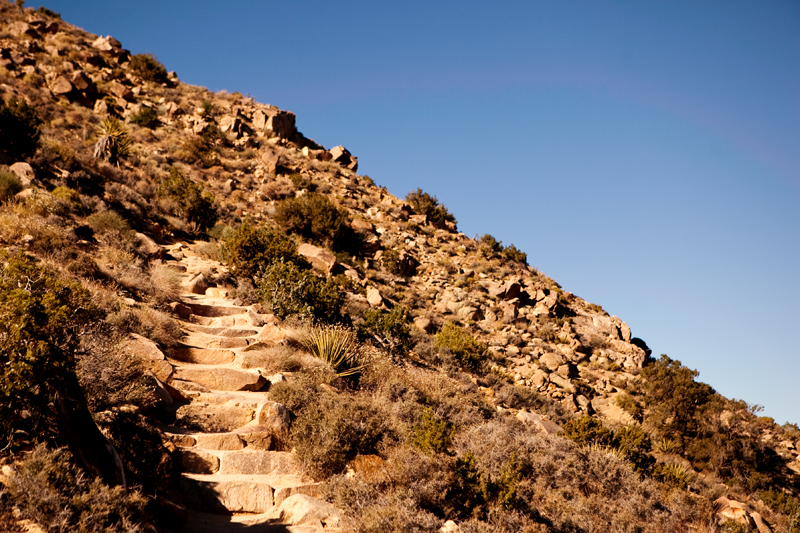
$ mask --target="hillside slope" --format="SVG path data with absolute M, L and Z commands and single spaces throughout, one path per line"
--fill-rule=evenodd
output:
M 115 38 L 95 36 L 61 21 L 57 14 L 0 3 L 0 164 L 0 238 L 6 251 L 3 302 L 17 302 L 25 280 L 52 273 L 52 286 L 86 295 L 85 305 L 63 303 L 75 316 L 91 302 L 93 313 L 80 333 L 61 339 L 56 328 L 20 328 L 40 345 L 59 347 L 47 359 L 32 358 L 27 337 L 3 336 L 3 478 L 4 515 L 65 531 L 116 499 L 96 487 L 68 497 L 38 464 L 60 464 L 35 443 L 70 447 L 73 463 L 111 485 L 119 484 L 86 453 L 59 404 L 73 375 L 83 392 L 72 390 L 75 414 L 86 408 L 114 448 L 130 494 L 124 510 L 85 530 L 152 528 L 164 531 L 236 530 L 246 524 L 259 530 L 459 531 L 800 531 L 798 428 L 757 417 L 757 407 L 722 397 L 676 360 L 656 358 L 621 319 L 567 291 L 528 264 L 525 254 L 490 237 L 471 238 L 458 231 L 455 216 L 421 189 L 400 200 L 358 172 L 357 158 L 342 147 L 324 148 L 296 130 L 294 114 L 237 94 L 217 93 L 182 83 L 151 56 L 132 56 Z M 345 361 L 321 361 L 321 334 L 344 342 Z M 41 503 L 48 490 L 70 516 Z M 26 323 L 10 304 L 5 323 Z M 45 290 L 35 305 L 50 310 Z

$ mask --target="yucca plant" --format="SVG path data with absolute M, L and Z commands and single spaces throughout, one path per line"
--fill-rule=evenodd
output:
M 660 453 L 669 454 L 678 454 L 681 448 L 680 444 L 675 441 L 671 439 L 666 438 L 662 438 L 654 442 L 654 449 Z
M 653 473 L 653 477 L 666 484 L 676 488 L 685 489 L 687 488 L 692 478 L 692 471 L 686 467 L 676 463 L 662 463 L 655 466 Z
M 339 377 L 349 377 L 360 373 L 364 366 L 360 364 L 355 332 L 350 329 L 340 326 L 313 326 L 302 335 L 301 342 L 308 351 L 322 360 L 329 365 Z
M 594 443 L 584 446 L 585 450 L 590 453 L 596 453 L 603 454 L 606 456 L 612 456 L 620 460 L 624 461 L 628 461 L 626 454 L 618 448 L 612 446 L 608 446 L 598 443 Z
M 101 122 L 97 129 L 98 140 L 94 146 L 94 157 L 102 159 L 110 163 L 118 166 L 120 159 L 127 157 L 130 153 L 130 148 L 131 142 L 128 136 L 127 130 L 119 119 L 108 117 Z

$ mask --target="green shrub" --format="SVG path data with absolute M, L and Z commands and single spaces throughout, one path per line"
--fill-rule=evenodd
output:
M 52 415 L 52 401 L 56 393 L 77 384 L 74 356 L 81 335 L 90 322 L 96 319 L 96 311 L 90 300 L 88 292 L 75 283 L 65 284 L 57 280 L 53 274 L 35 263 L 33 259 L 22 253 L 10 257 L 4 250 L 0 256 L 2 267 L 0 282 L 0 322 L 3 326 L 0 336 L 0 445 L 6 446 L 16 431 L 32 436 L 46 437 L 53 429 L 54 419 L 44 420 Z
M 278 204 L 275 217 L 276 222 L 288 231 L 300 235 L 305 239 L 338 249 L 346 247 L 349 231 L 347 212 L 335 206 L 326 196 L 316 193 L 308 193 L 298 197 L 284 200 Z
M 650 453 L 652 446 L 649 435 L 638 426 L 624 426 L 614 434 L 613 445 L 624 454 L 625 457 L 634 465 L 634 469 L 640 474 L 645 474 L 649 472 L 655 462 L 655 458 Z
M 478 370 L 486 359 L 487 355 L 487 347 L 473 338 L 467 331 L 449 321 L 435 337 L 434 344 L 436 348 L 442 352 L 451 354 L 459 363 L 473 370 Z
M 800 499 L 797 498 L 778 489 L 771 488 L 758 493 L 758 497 L 762 501 L 774 512 L 783 514 L 789 517 L 795 517 L 800 520 Z
M 443 453 L 447 452 L 451 445 L 455 430 L 454 426 L 436 416 L 432 409 L 426 408 L 423 412 L 422 421 L 419 427 L 415 427 L 412 444 L 422 451 L 430 454 Z
M 456 219 L 445 207 L 439 203 L 436 197 L 424 192 L 420 188 L 409 193 L 405 199 L 414 211 L 416 213 L 422 215 L 426 215 L 431 224 L 440 229 L 447 229 L 447 223 L 456 224 Z
M 196 226 L 199 231 L 205 231 L 209 228 L 214 226 L 218 218 L 218 213 L 212 195 L 203 191 L 202 187 L 184 175 L 177 169 L 172 166 L 167 177 L 160 181 L 158 191 L 159 196 L 171 199 L 177 204 L 188 221 Z
M 381 309 L 367 310 L 364 314 L 364 323 L 359 326 L 359 334 L 362 339 L 371 339 L 390 354 L 395 355 L 405 355 L 410 348 L 411 344 L 410 328 L 405 307 L 397 305 L 390 311 Z
M 652 477 L 672 487 L 686 490 L 691 479 L 691 471 L 682 465 L 671 463 L 658 463 L 653 470 Z
M 257 292 L 262 300 L 274 314 L 282 318 L 293 316 L 314 320 L 324 323 L 334 323 L 341 320 L 340 312 L 344 299 L 338 287 L 331 277 L 324 281 L 308 270 L 302 270 L 290 262 L 277 261 L 268 265 L 263 272 L 255 278 Z
M 23 189 L 22 183 L 16 174 L 6 169 L 0 168 L 0 201 L 5 201 L 11 198 Z
M 478 246 L 481 251 L 487 257 L 491 257 L 495 254 L 501 253 L 503 249 L 502 243 L 489 234 L 485 234 L 480 238 Z
M 238 228 L 229 235 L 224 244 L 224 254 L 231 267 L 232 274 L 239 276 L 254 277 L 272 263 L 276 261 L 290 262 L 302 269 L 310 268 L 309 263 L 297 253 L 297 247 L 293 241 L 283 233 L 271 226 L 254 226 L 247 218 Z
M 566 437 L 578 444 L 583 446 L 592 445 L 606 446 L 607 447 L 612 445 L 614 435 L 611 430 L 605 427 L 600 420 L 588 415 L 583 415 L 580 418 L 568 421 L 564 426 L 564 433 Z
M 520 263 L 527 266 L 527 254 L 518 249 L 512 244 L 503 249 L 502 254 L 506 259 Z
M 0 99 L 0 151 L 4 152 L 13 160 L 24 159 L 33 155 L 37 147 L 40 134 L 41 121 L 34 107 L 28 105 L 24 100 L 13 97 L 6 103 Z
M 93 153 L 95 158 L 102 159 L 110 163 L 118 166 L 121 159 L 123 159 L 129 156 L 131 143 L 127 130 L 121 121 L 112 117 L 108 117 L 99 124 L 96 132 L 98 139 L 95 144 Z
M 303 345 L 309 352 L 328 364 L 338 377 L 349 377 L 360 373 L 364 366 L 360 364 L 355 332 L 350 329 L 337 325 L 335 326 L 320 326 L 312 327 L 302 336 L 301 341 Z
M 132 56 L 129 67 L 133 72 L 144 80 L 160 83 L 164 83 L 168 81 L 168 75 L 166 69 L 157 59 L 154 54 L 137 54 Z
M 130 117 L 132 123 L 144 128 L 155 129 L 159 123 L 158 114 L 156 110 L 147 106 L 142 106 L 139 111 Z
M 146 499 L 139 493 L 120 486 L 111 488 L 96 480 L 90 481 L 72 464 L 70 454 L 62 449 L 50 450 L 41 444 L 25 456 L 10 481 L 10 491 L 12 498 L 26 516 L 51 531 L 60 533 L 83 532 L 98 532 L 127 533 L 155 531 L 145 511 Z
M 640 421 L 642 420 L 643 410 L 636 400 L 629 393 L 622 393 L 616 397 L 615 404 L 630 414 L 635 420 Z
M 43 7 L 36 8 L 36 12 L 46 16 L 60 20 L 61 20 L 61 15 L 58 13 L 47 8 Z

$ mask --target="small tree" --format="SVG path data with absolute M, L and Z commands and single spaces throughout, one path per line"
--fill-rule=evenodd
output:
M 0 99 L 0 151 L 4 152 L 12 159 L 24 159 L 35 153 L 40 135 L 40 128 L 41 122 L 34 107 L 30 106 L 23 100 L 13 97 L 7 104 Z
M 332 203 L 326 196 L 315 193 L 308 193 L 298 197 L 285 200 L 278 205 L 275 217 L 277 223 L 289 231 L 297 234 L 308 240 L 340 249 L 345 248 L 348 240 L 349 227 L 347 223 L 347 213 Z
M 436 227 L 443 229 L 447 229 L 448 223 L 456 224 L 456 218 L 448 211 L 444 205 L 440 204 L 436 197 L 424 192 L 419 187 L 416 190 L 409 193 L 405 198 L 415 213 L 427 216 L 429 221 Z
M 272 226 L 255 226 L 247 219 L 225 240 L 224 253 L 226 260 L 230 263 L 232 272 L 237 276 L 254 277 L 274 261 L 292 262 L 302 269 L 310 268 L 309 263 L 297 253 L 297 247 L 293 240 Z
M 118 166 L 120 160 L 126 157 L 130 154 L 130 148 L 131 142 L 128 136 L 128 133 L 122 122 L 116 118 L 108 117 L 99 125 L 97 131 L 98 139 L 94 147 L 94 157 Z
M 443 352 L 450 353 L 461 364 L 473 370 L 478 370 L 486 358 L 487 347 L 473 338 L 466 330 L 451 322 L 447 322 L 435 338 L 434 344 L 436 348 Z
M 144 80 L 160 83 L 164 83 L 168 81 L 168 74 L 165 68 L 153 54 L 148 53 L 146 54 L 137 54 L 132 57 L 130 63 L 130 68 L 133 72 Z
M 164 178 L 159 185 L 158 194 L 163 197 L 172 199 L 179 207 L 188 221 L 192 223 L 201 231 L 205 231 L 216 223 L 218 216 L 217 208 L 214 204 L 213 196 L 204 192 L 201 186 L 185 176 L 177 169 L 173 167 L 170 171 L 168 177 Z

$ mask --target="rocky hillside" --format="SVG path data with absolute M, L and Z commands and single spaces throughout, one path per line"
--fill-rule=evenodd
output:
M 800 429 L 757 416 L 758 407 L 722 397 L 678 361 L 654 356 L 623 320 L 567 291 L 527 263 L 526 254 L 487 235 L 475 239 L 458 232 L 456 218 L 438 200 L 419 189 L 400 200 L 359 172 L 357 158 L 342 146 L 327 149 L 297 131 L 294 114 L 234 93 L 216 93 L 183 83 L 150 55 L 132 55 L 116 39 L 89 34 L 64 22 L 56 13 L 0 3 L 0 240 L 3 244 L 2 315 L 9 332 L 0 334 L 2 484 L 0 514 L 6 530 L 103 531 L 323 531 L 800 531 Z

